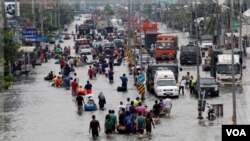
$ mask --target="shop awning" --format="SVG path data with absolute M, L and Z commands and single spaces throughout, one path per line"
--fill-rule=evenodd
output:
M 35 48 L 35 46 L 22 46 L 19 48 L 19 52 L 30 53 L 34 52 Z

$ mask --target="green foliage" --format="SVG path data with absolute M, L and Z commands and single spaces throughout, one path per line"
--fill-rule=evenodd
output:
M 7 74 L 9 75 L 5 76 L 4 80 L 8 82 L 11 82 L 15 80 L 14 76 L 10 74 Z
M 11 87 L 11 82 L 7 81 L 2 81 L 2 84 L 0 84 L 2 87 L 2 88 L 6 90 L 9 89 L 10 85 Z
M 111 6 L 110 5 L 106 5 L 104 8 L 105 13 L 109 18 L 113 16 L 114 15 L 114 11 L 113 11 Z
M 50 9 L 41 9 L 41 6 L 37 4 L 35 6 L 35 19 L 36 27 L 41 27 L 41 12 L 42 12 L 44 19 L 43 25 L 44 27 L 44 32 L 47 33 L 48 31 L 52 32 L 59 29 L 58 28 L 55 23 L 55 18 L 56 6 L 54 3 L 48 6 L 52 8 Z M 60 4 L 59 10 L 58 12 L 60 15 L 60 25 L 63 26 L 63 25 L 71 23 L 74 19 L 74 9 L 73 9 L 67 4 Z M 26 18 L 33 19 L 33 16 L 31 12 L 31 1 L 27 2 L 29 0 L 22 0 L 20 3 L 20 9 L 21 17 Z M 29 3 L 30 2 L 30 4 L 26 4 Z
M 207 28 L 208 26 L 207 30 L 207 33 L 210 34 L 214 34 L 216 27 L 216 18 L 212 16 L 209 18 L 211 18 L 210 23 L 209 21 Z
M 68 5 L 61 5 L 60 8 L 61 22 L 60 20 L 61 24 L 62 25 L 69 24 L 74 20 L 74 16 L 73 9 Z
M 10 89 L 9 88 L 12 84 L 12 83 L 15 79 L 13 75 L 8 74 L 8 75 L 4 77 L 4 79 L 2 79 L 3 77 L 1 74 L 0 78 L 1 76 L 0 83 L 0 90 L 3 89 L 8 90 L 6 89 Z
M 14 62 L 16 58 L 18 53 L 19 45 L 14 42 L 13 39 L 13 33 L 10 31 L 5 31 L 4 34 L 4 59 L 7 63 L 9 61 Z

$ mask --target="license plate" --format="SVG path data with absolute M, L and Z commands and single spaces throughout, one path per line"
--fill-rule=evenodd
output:
M 167 95 L 165 96 L 170 95 L 174 95 L 171 93 L 164 93 L 164 95 Z

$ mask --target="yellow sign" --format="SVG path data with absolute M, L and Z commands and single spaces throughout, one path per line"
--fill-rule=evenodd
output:
M 145 94 L 145 88 L 144 84 L 141 83 L 139 84 L 138 85 L 139 94 Z

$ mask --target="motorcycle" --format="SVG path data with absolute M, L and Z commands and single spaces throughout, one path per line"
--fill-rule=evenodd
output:
M 214 110 L 212 106 L 211 108 L 211 105 L 207 104 L 207 109 L 208 107 L 207 113 L 208 117 L 206 118 L 211 121 L 212 121 L 216 119 L 216 115 Z

